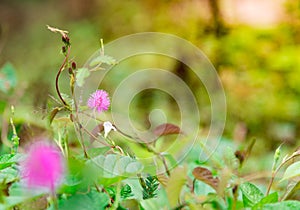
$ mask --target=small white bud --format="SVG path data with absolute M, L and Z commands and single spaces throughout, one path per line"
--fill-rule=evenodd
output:
M 110 131 L 112 130 L 116 131 L 116 129 L 112 124 L 111 122 L 107 121 L 103 123 L 104 129 L 104 137 L 106 138 Z

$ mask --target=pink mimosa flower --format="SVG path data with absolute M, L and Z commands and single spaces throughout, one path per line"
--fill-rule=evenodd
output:
M 108 110 L 108 109 L 110 105 L 110 101 L 107 92 L 103 90 L 97 90 L 92 94 L 88 100 L 87 104 L 89 108 L 94 109 L 96 109 L 100 114 L 100 112 Z
M 39 141 L 30 146 L 29 150 L 27 154 L 27 158 L 21 163 L 21 175 L 24 180 L 26 184 L 29 188 L 37 188 L 42 187 L 47 189 L 51 191 L 54 191 L 56 187 L 60 184 L 64 174 L 65 168 L 65 164 L 64 159 L 59 149 L 53 145 L 45 142 Z

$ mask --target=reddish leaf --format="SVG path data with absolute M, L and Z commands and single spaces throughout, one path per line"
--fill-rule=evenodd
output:
M 56 115 L 61 109 L 60 107 L 55 107 L 51 112 L 49 116 L 49 120 L 50 124 L 51 124 Z
M 192 172 L 194 176 L 196 179 L 201 181 L 209 185 L 216 190 L 217 190 L 219 184 L 219 180 L 218 178 L 214 178 L 210 170 L 207 169 L 202 167 L 196 167 Z
M 155 135 L 159 137 L 160 136 L 175 134 L 180 134 L 181 132 L 180 128 L 177 126 L 173 124 L 167 123 L 160 125 L 155 128 L 153 132 Z
M 103 130 L 104 132 L 104 128 L 103 123 L 98 124 L 94 129 L 93 129 L 91 133 L 93 136 L 90 137 L 90 139 L 92 142 L 95 141 L 95 137 L 96 139 Z
M 237 150 L 235 153 L 236 159 L 237 157 L 240 163 L 240 165 L 241 167 L 244 162 L 249 156 L 256 141 L 256 139 L 252 139 L 250 143 L 245 150 L 239 151 L 241 150 Z

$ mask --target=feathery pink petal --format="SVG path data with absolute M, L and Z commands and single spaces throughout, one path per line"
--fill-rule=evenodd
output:
M 53 145 L 42 141 L 39 141 L 30 146 L 29 150 L 27 154 L 27 158 L 21 163 L 21 175 L 28 187 L 33 188 L 44 187 L 52 191 L 60 184 L 64 174 L 65 168 L 65 164 L 64 159 L 59 149 Z
M 96 109 L 100 114 L 100 112 L 108 110 L 108 109 L 110 105 L 110 101 L 107 92 L 103 90 L 97 90 L 92 94 L 88 100 L 87 104 L 89 108 L 94 109 Z

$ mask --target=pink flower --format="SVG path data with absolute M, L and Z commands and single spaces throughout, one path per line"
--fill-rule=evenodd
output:
M 97 90 L 92 94 L 88 100 L 87 104 L 89 108 L 94 109 L 96 109 L 100 114 L 100 112 L 108 110 L 108 109 L 110 105 L 110 101 L 107 92 L 103 90 Z
M 33 188 L 37 188 L 42 187 L 47 189 L 53 192 L 58 185 L 60 184 L 64 174 L 65 168 L 65 164 L 64 159 L 59 149 L 53 145 L 45 142 L 39 141 L 30 146 L 29 150 L 27 154 L 27 158 L 21 163 L 21 176 L 24 180 L 28 187 Z

